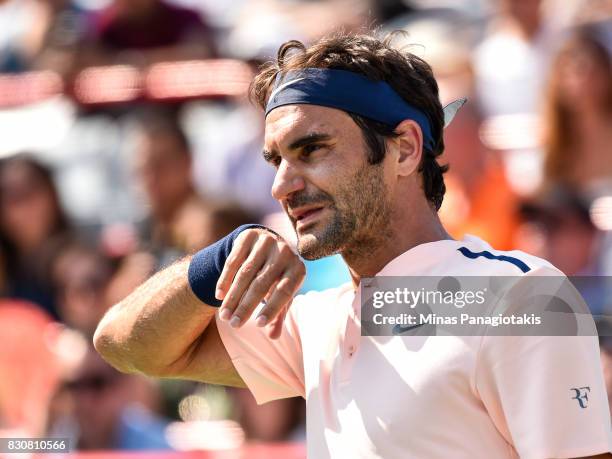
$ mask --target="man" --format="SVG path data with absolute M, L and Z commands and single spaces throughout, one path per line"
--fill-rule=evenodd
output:
M 334 289 L 293 297 L 305 275 L 303 265 L 282 239 L 261 228 L 240 228 L 215 244 L 161 272 L 108 312 L 96 331 L 95 345 L 105 358 L 122 371 L 201 380 L 221 384 L 247 385 L 260 404 L 273 399 L 298 395 L 306 398 L 308 456 L 313 458 L 586 457 L 611 451 L 610 423 L 595 337 L 361 336 L 360 299 L 363 278 L 376 276 L 527 275 L 556 271 L 548 262 L 517 252 L 504 256 L 473 236 L 457 242 L 449 237 L 436 216 L 444 195 L 443 171 L 435 158 L 442 153 L 444 116 L 430 67 L 419 58 L 393 49 L 388 42 L 367 36 L 341 35 L 324 39 L 308 48 L 294 41 L 280 47 L 278 61 L 265 67 L 253 82 L 252 95 L 266 111 L 264 156 L 277 170 L 272 192 L 292 220 L 298 239 L 298 252 L 308 260 L 340 252 L 350 268 L 352 283 Z M 574 395 L 569 389 L 589 386 L 588 408 L 581 408 L 585 394 Z
M 180 224 L 185 215 L 195 214 L 194 219 L 199 222 L 197 231 L 200 244 L 207 239 L 207 221 L 211 206 L 197 195 L 192 178 L 192 155 L 188 140 L 175 117 L 160 112 L 151 111 L 143 113 L 138 119 L 134 137 L 134 149 L 133 153 L 135 177 L 144 192 L 151 213 L 142 235 L 145 246 L 153 252 L 162 263 L 176 260 L 178 254 L 184 254 L 191 249 L 188 243 L 190 235 L 185 233 Z
M 176 117 L 167 113 L 150 110 L 142 112 L 136 120 L 133 151 L 135 176 L 144 193 L 151 214 L 141 227 L 141 236 L 143 247 L 154 255 L 161 266 L 169 264 L 184 254 L 198 249 L 212 242 L 241 223 L 253 220 L 241 209 L 228 205 L 221 205 L 198 195 L 192 176 L 192 154 L 189 142 Z

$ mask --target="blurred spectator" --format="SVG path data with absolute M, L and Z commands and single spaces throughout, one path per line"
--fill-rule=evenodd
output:
M 159 0 L 114 0 L 108 8 L 101 12 L 95 26 L 95 34 L 92 44 L 97 47 L 107 61 L 125 61 L 138 65 L 161 61 L 214 57 L 216 53 L 212 32 L 197 12 L 177 6 L 176 4 Z
M 184 219 L 187 213 L 192 222 L 191 229 L 194 236 L 206 238 L 206 227 L 209 223 L 209 206 L 196 194 L 191 177 L 192 158 L 189 143 L 178 122 L 171 117 L 149 112 L 139 119 L 134 152 L 134 158 L 136 177 L 143 190 L 150 209 L 150 219 L 145 225 L 142 237 L 145 244 L 145 249 L 151 251 L 162 263 L 172 261 L 189 250 L 186 243 L 191 234 L 184 232 L 178 222 Z M 204 246 L 208 240 L 201 240 L 197 245 Z
M 82 40 L 86 28 L 87 14 L 71 0 L 9 0 L 0 2 L 0 72 L 19 72 L 34 68 L 43 69 L 52 69 L 65 73 L 72 68 L 75 51 L 75 45 Z
M 485 117 L 511 114 L 536 112 L 540 92 L 547 67 L 549 53 L 552 46 L 553 34 L 543 15 L 541 0 L 500 0 L 498 14 L 490 21 L 488 34 L 474 52 L 474 61 L 478 97 Z
M 47 416 L 47 411 L 52 394 L 58 386 L 60 375 L 60 364 L 53 352 L 51 345 L 54 341 L 54 329 L 51 318 L 36 305 L 22 301 L 0 300 L 0 336 L 2 340 L 0 351 L 0 431 L 0 437 L 35 437 L 43 435 Z
M 606 318 L 612 311 L 612 285 L 606 264 L 609 258 L 606 237 L 610 235 L 602 230 L 596 224 L 592 211 L 593 204 L 576 190 L 560 184 L 550 185 L 520 206 L 524 221 L 517 234 L 515 247 L 546 259 L 568 276 L 587 304 L 592 314 Z
M 593 224 L 589 212 L 589 203 L 579 194 L 570 188 L 556 185 L 542 191 L 534 198 L 522 204 L 521 211 L 527 223 L 522 229 L 518 242 L 520 247 L 526 251 L 546 259 L 569 276 L 580 275 L 597 275 L 599 271 L 600 254 L 599 245 L 601 241 L 601 234 Z
M 61 249 L 52 266 L 52 274 L 56 288 L 56 293 L 58 313 L 64 324 L 83 333 L 86 337 L 91 337 L 99 321 L 109 306 L 107 296 L 107 290 L 111 281 L 112 269 L 109 261 L 101 254 L 84 246 L 73 244 Z
M 407 34 L 398 35 L 401 45 L 423 43 L 424 51 L 412 45 L 408 50 L 421 53 L 432 67 L 439 87 L 440 98 L 444 105 L 461 98 L 467 98 L 467 102 L 444 131 L 445 152 L 438 162 L 449 165 L 449 170 L 445 177 L 446 192 L 439 214 L 442 222 L 453 237 L 460 239 L 466 234 L 472 234 L 487 240 L 495 249 L 506 250 L 513 248 L 513 239 L 518 223 L 516 211 L 518 199 L 507 179 L 501 152 L 488 148 L 483 143 L 480 133 L 483 118 L 475 96 L 475 84 L 473 64 L 470 54 L 471 33 L 467 33 L 470 24 L 464 12 L 457 11 L 436 10 L 418 13 L 424 17 L 411 20 L 403 29 Z
M 244 99 L 235 98 L 224 103 L 204 102 L 190 104 L 185 111 L 186 128 L 194 142 L 194 151 L 200 152 L 194 159 L 195 178 L 199 189 L 206 195 L 222 203 L 237 203 L 254 215 L 260 217 L 269 213 L 279 211 L 280 207 L 277 201 L 273 199 L 270 192 L 275 173 L 275 169 L 261 159 L 264 121 L 261 111 Z
M 606 38 L 605 31 L 612 32 L 612 22 L 595 25 L 585 25 L 576 30 L 562 48 L 554 63 L 549 84 L 546 103 L 546 111 L 543 121 L 545 129 L 544 149 L 545 153 L 545 180 L 565 183 L 583 192 L 597 193 L 599 189 L 612 190 L 612 163 L 610 154 L 612 142 L 612 62 L 610 50 L 606 48 Z M 612 46 L 608 40 L 607 46 Z
M 475 235 L 487 241 L 495 248 L 501 250 L 513 249 L 513 239 L 518 223 L 516 212 L 518 198 L 507 180 L 503 161 L 499 151 L 487 148 L 483 143 L 479 133 L 483 119 L 474 96 L 475 84 L 473 67 L 465 46 L 455 42 L 438 46 L 438 52 L 433 54 L 431 61 L 440 87 L 441 96 L 446 103 L 462 97 L 467 97 L 468 101 L 444 131 L 445 149 L 441 163 L 449 163 L 449 171 L 445 176 L 446 192 L 440 212 L 440 219 L 454 238 L 462 238 L 466 233 Z
M 29 300 L 41 306 L 55 318 L 57 314 L 50 274 L 51 261 L 60 242 L 71 237 L 70 225 L 60 203 L 50 170 L 38 161 L 26 155 L 19 155 L 3 160 L 0 164 L 0 245 L 5 281 L 5 294 L 12 297 Z
M 44 2 L 36 0 L 0 0 L 0 72 L 19 72 L 29 69 L 32 60 L 40 50 L 44 42 L 46 18 Z
M 138 125 L 134 155 L 136 174 L 146 196 L 151 212 L 150 218 L 144 225 L 142 237 L 144 249 L 151 252 L 162 265 L 170 262 L 182 255 L 199 249 L 214 242 L 241 224 L 254 221 L 240 209 L 219 206 L 204 199 L 197 194 L 192 177 L 192 157 L 189 143 L 177 120 L 171 116 L 164 116 L 159 112 L 148 112 L 141 116 Z
M 442 161 L 451 165 L 445 179 L 447 190 L 440 212 L 441 219 L 452 236 L 462 238 L 465 233 L 476 235 L 486 240 L 495 248 L 501 250 L 509 250 L 513 248 L 513 238 L 518 225 L 518 217 L 515 210 L 518 204 L 518 198 L 506 179 L 504 166 L 498 152 L 486 149 L 481 142 L 478 135 L 480 119 L 472 104 L 467 104 L 444 132 L 446 149 Z
M 48 434 L 56 436 L 64 436 L 72 439 L 78 450 L 120 449 L 124 450 L 145 449 L 169 449 L 164 435 L 166 421 L 155 414 L 159 407 L 160 402 L 158 390 L 154 382 L 143 377 L 119 373 L 103 361 L 94 349 L 90 346 L 80 367 L 55 396 L 52 411 L 53 415 Z
M 305 439 L 305 401 L 301 398 L 292 398 L 276 400 L 261 405 L 257 404 L 251 392 L 247 389 L 231 389 L 236 402 L 238 419 L 245 433 L 248 440 L 266 442 L 296 441 Z
M 79 44 L 85 39 L 90 20 L 89 13 L 79 6 L 79 2 L 71 0 L 38 0 L 42 10 L 40 23 L 44 33 L 41 48 L 35 60 L 35 66 L 39 69 L 48 69 L 56 71 L 63 75 L 70 76 L 72 71 L 76 70 Z
M 329 0 L 325 1 L 285 0 L 251 0 L 242 2 L 242 6 L 234 17 L 233 30 L 223 45 L 229 55 L 248 60 L 253 59 L 266 60 L 275 55 L 279 45 L 294 38 L 304 42 L 310 42 L 339 29 L 347 31 L 360 29 L 367 23 L 373 19 L 371 15 L 373 9 L 377 13 L 382 13 L 383 6 L 379 0 L 375 6 L 368 0 Z

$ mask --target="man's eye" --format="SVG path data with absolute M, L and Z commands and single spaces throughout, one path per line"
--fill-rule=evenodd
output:
M 311 145 L 306 145 L 302 150 L 302 156 L 308 157 L 306 156 L 308 156 L 312 153 L 321 148 L 321 145 L 313 144 L 309 144 Z
M 276 155 L 266 154 L 264 154 L 264 160 L 271 165 L 275 167 L 279 166 L 281 161 L 281 157 Z

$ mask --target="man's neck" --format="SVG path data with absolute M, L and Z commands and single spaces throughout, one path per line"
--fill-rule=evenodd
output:
M 419 219 L 406 219 L 394 228 L 390 228 L 386 237 L 370 244 L 366 241 L 355 244 L 359 247 L 347 249 L 341 253 L 349 268 L 354 288 L 357 288 L 362 277 L 373 277 L 378 273 L 391 261 L 412 248 L 425 243 L 443 240 L 452 239 L 440 222 L 437 213 L 433 212 L 419 213 Z

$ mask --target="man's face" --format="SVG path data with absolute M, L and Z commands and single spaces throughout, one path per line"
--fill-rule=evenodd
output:
M 330 108 L 305 104 L 280 107 L 271 112 L 266 119 L 264 157 L 278 169 L 271 193 L 281 204 L 288 215 L 296 232 L 299 254 L 307 259 L 315 259 L 349 250 L 354 251 L 364 248 L 381 237 L 389 220 L 390 204 L 386 183 L 389 179 L 384 168 L 385 161 L 377 165 L 370 165 L 366 158 L 366 146 L 360 129 L 348 114 L 342 111 Z
M 164 216 L 173 212 L 180 205 L 190 190 L 191 179 L 190 170 L 190 161 L 187 153 L 181 151 L 181 146 L 172 136 L 162 133 L 155 135 L 140 133 L 137 137 L 135 152 L 135 171 L 145 192 L 154 213 Z

